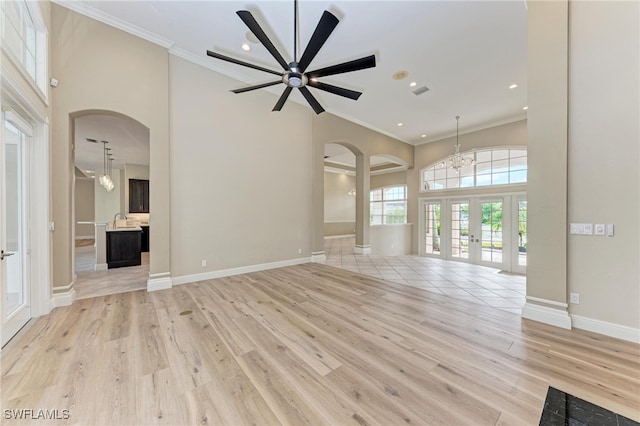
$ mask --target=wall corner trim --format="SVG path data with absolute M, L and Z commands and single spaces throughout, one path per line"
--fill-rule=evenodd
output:
M 584 330 L 635 343 L 640 344 L 640 328 L 635 328 L 585 317 L 577 315 L 571 315 L 572 321 L 575 328 Z
M 313 263 L 325 262 L 327 259 L 326 255 L 324 251 L 319 251 L 321 252 L 312 252 L 312 254 L 310 260 Z
M 543 306 L 527 302 L 522 310 L 522 318 L 528 319 L 566 329 L 572 329 L 572 323 L 571 318 L 565 309 L 560 309 Z
M 372 254 L 372 250 L 370 245 L 356 245 L 353 250 L 353 253 L 356 254 L 363 255 Z
M 76 298 L 76 292 L 74 288 L 74 282 L 64 286 L 53 287 L 52 294 L 49 305 L 49 311 L 57 307 L 70 306 Z
M 150 274 L 147 283 L 147 290 L 148 292 L 167 289 L 171 288 L 173 285 L 173 281 L 171 277 L 169 272 Z

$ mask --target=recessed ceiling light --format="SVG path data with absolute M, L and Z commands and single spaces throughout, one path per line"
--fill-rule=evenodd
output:
M 243 45 L 241 46 L 244 51 L 250 51 L 251 49 L 250 45 L 246 43 L 243 43 L 245 44 L 241 44 Z
M 400 80 L 404 79 L 409 75 L 408 71 L 404 70 L 400 70 L 402 71 L 398 71 L 393 74 L 392 77 L 395 80 Z
M 403 126 L 403 122 L 402 124 L 401 122 L 397 124 L 399 127 Z
M 515 84 L 511 84 L 509 87 L 509 89 L 514 89 L 518 87 L 518 85 L 514 83 Z
M 426 134 L 422 134 L 421 136 L 422 138 L 426 138 L 427 135 Z
M 527 109 L 528 111 L 528 106 L 524 106 L 522 109 L 526 111 Z
M 418 83 L 414 81 L 410 83 L 410 87 L 415 87 L 417 84 Z

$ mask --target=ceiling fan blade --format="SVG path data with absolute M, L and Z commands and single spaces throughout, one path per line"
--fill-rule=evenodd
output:
M 319 114 L 325 111 L 316 99 L 310 92 L 307 88 L 303 86 L 304 87 L 299 87 L 299 89 L 302 94 L 315 112 L 317 114 Z
M 354 60 L 331 66 L 306 73 L 306 74 L 309 79 L 314 78 L 338 74 L 350 72 L 374 67 L 376 66 L 375 55 L 372 55 Z
M 238 94 L 238 93 L 242 93 L 262 88 L 272 86 L 277 84 L 282 83 L 282 80 L 278 80 L 276 81 L 270 82 L 258 85 L 241 88 L 239 89 L 231 90 L 231 92 Z
M 282 76 L 282 72 L 275 71 L 262 67 L 242 61 L 238 60 L 234 58 L 223 55 L 207 50 L 207 55 L 214 58 L 223 60 L 229 62 L 247 67 L 261 71 L 267 72 L 275 75 Z
M 281 96 L 278 101 L 274 107 L 272 111 L 281 111 L 282 108 L 293 88 L 289 86 L 287 86 L 283 92 Z
M 335 86 L 317 81 L 313 81 L 309 80 L 307 85 L 318 89 L 326 91 L 330 93 L 348 98 L 354 100 L 358 99 L 362 93 L 360 92 Z
M 325 10 L 298 64 L 298 68 L 303 72 L 308 67 L 339 22 L 338 18 L 329 12 Z
M 237 14 L 252 32 L 264 46 L 269 52 L 285 70 L 288 70 L 289 66 L 288 64 L 281 55 L 264 32 L 258 23 L 250 12 L 245 10 L 241 10 L 236 12 Z

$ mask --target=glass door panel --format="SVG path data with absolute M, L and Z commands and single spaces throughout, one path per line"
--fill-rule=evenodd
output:
M 460 259 L 469 259 L 470 254 L 469 249 L 470 238 L 469 235 L 469 217 L 470 205 L 468 201 L 460 202 L 456 201 L 450 203 L 451 217 L 451 236 L 450 240 L 451 246 L 451 258 Z
M 25 248 L 24 169 L 24 162 L 23 153 L 26 135 L 8 121 L 4 121 L 2 151 L 1 155 L 2 175 L 2 184 L 0 188 L 1 223 L 0 234 L 0 277 L 2 292 L 1 314 L 2 318 L 2 346 L 29 320 L 30 316 L 25 268 Z
M 424 204 L 425 232 L 425 254 L 432 255 L 441 255 L 441 202 L 429 202 Z
M 485 263 L 497 263 L 502 264 L 503 258 L 503 230 L 502 209 L 503 205 L 502 201 L 493 201 L 489 202 L 480 202 L 481 224 L 480 234 L 481 250 L 481 261 Z

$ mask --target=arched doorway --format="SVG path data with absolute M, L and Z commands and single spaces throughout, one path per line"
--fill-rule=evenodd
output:
M 142 289 L 146 289 L 149 276 L 149 226 L 150 210 L 130 209 L 130 199 L 129 186 L 131 181 L 149 183 L 150 153 L 149 129 L 131 117 L 110 111 L 83 111 L 72 115 L 71 134 L 73 145 L 73 219 L 72 234 L 74 253 L 72 257 L 76 295 L 78 299 Z M 109 266 L 114 266 L 107 251 L 107 239 L 124 234 L 127 238 L 140 237 L 140 247 L 135 249 L 139 260 L 137 265 L 108 270 Z M 116 216 L 120 219 L 119 224 L 127 234 L 112 233 Z M 113 184 L 109 186 L 101 185 L 101 178 L 107 175 Z

